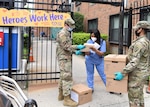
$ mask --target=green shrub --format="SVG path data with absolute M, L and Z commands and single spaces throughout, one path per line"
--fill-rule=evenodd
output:
M 108 35 L 104 34 L 101 34 L 101 38 L 105 40 L 106 42 L 108 39 Z
M 83 44 L 87 42 L 87 41 L 90 37 L 90 33 L 87 33 L 81 32 L 79 33 L 73 33 L 73 45 Z M 101 37 L 105 40 L 109 39 L 107 38 L 109 37 L 105 34 L 101 34 Z
M 29 46 L 28 48 L 29 42 L 29 35 L 26 33 L 23 34 L 24 39 L 23 50 L 23 58 L 26 59 L 28 58 L 28 54 L 29 54 L 28 50 Z
M 77 45 L 86 43 L 86 42 L 90 37 L 90 33 L 73 33 L 73 45 Z
M 84 15 L 81 14 L 77 12 L 74 12 L 74 16 L 75 24 L 76 28 L 75 26 L 75 32 L 83 32 L 83 25 Z

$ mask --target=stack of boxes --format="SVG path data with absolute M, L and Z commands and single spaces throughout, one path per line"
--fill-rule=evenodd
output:
M 127 55 L 120 55 L 114 54 L 110 54 L 104 57 L 104 68 L 106 76 L 106 90 L 110 92 L 121 93 L 125 93 L 127 92 L 128 76 L 126 76 L 122 79 L 124 80 L 118 81 L 114 80 L 115 76 L 115 74 L 114 76 L 115 72 L 119 72 L 122 71 L 125 66 L 126 66 L 127 62 Z

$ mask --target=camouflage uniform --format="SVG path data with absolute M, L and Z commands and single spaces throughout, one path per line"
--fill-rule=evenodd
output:
M 150 73 L 148 72 L 149 68 L 150 59 L 149 61 L 150 53 L 150 43 L 146 36 L 147 35 L 144 35 L 139 37 L 134 41 L 133 42 L 129 48 L 128 53 L 128 58 L 129 62 L 123 70 L 124 75 L 125 74 L 128 74 L 128 94 L 129 100 L 131 105 L 137 105 L 137 107 L 142 107 L 144 106 L 144 102 L 143 89 L 144 85 L 146 82 Z
M 60 73 L 59 89 L 62 89 L 63 91 L 63 95 L 65 96 L 70 95 L 70 91 L 72 87 L 73 82 L 72 77 L 72 61 L 71 63 L 72 58 L 72 54 L 76 48 L 77 47 L 76 45 L 72 45 L 72 41 L 70 37 L 70 33 L 67 29 L 63 28 L 58 34 L 57 37 L 56 42 L 57 40 L 57 47 L 56 52 L 59 65 Z

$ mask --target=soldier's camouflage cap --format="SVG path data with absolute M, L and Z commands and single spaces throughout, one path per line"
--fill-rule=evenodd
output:
M 75 28 L 75 21 L 71 18 L 67 18 L 65 21 L 65 25 L 66 23 L 69 27 L 74 28 Z
M 137 23 L 134 27 L 133 25 L 133 29 L 137 29 L 141 28 L 146 29 L 150 29 L 150 23 L 147 21 L 141 21 L 137 22 Z

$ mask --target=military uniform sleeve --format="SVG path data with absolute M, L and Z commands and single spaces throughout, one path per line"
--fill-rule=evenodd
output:
M 138 65 L 141 57 L 144 51 L 144 48 L 143 48 L 141 43 L 135 43 L 133 50 L 132 57 L 128 64 L 127 64 L 123 70 L 123 74 L 126 74 L 133 71 Z
M 63 32 L 64 33 L 59 33 L 57 40 L 57 41 L 59 44 L 63 49 L 64 50 L 71 52 L 73 52 L 76 48 L 77 46 L 76 45 L 72 45 L 72 41 L 70 37 L 69 36 L 65 36 L 67 35 Z

